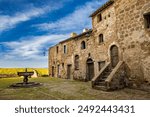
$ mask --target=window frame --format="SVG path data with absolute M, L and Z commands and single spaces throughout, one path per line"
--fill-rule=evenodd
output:
M 101 32 L 101 34 L 99 34 L 98 38 L 99 44 L 104 43 L 104 36 Z
M 58 55 L 59 51 L 59 46 L 57 46 L 56 48 L 56 52 Z
M 81 44 L 81 50 L 82 50 L 86 49 L 86 45 L 85 41 L 82 41 Z
M 66 54 L 67 52 L 67 46 L 65 44 L 63 47 L 63 53 Z
M 79 55 L 75 55 L 74 64 L 75 70 L 79 70 Z
M 98 23 L 102 21 L 102 14 L 101 13 L 97 15 L 97 21 Z
M 106 62 L 107 61 L 99 61 L 98 64 L 98 69 L 99 71 L 105 66 Z M 100 64 L 104 64 L 103 67 L 101 67 L 102 65 Z
M 145 14 L 144 15 L 144 21 L 145 27 L 146 29 L 150 29 L 150 12 L 149 12 Z

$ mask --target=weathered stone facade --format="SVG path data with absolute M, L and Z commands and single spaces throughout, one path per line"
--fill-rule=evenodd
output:
M 150 13 L 150 1 L 148 0 L 117 0 L 116 7 L 116 22 L 117 30 L 118 42 L 120 46 L 121 51 L 123 58 L 123 59 L 128 65 L 131 70 L 131 77 L 134 78 L 141 80 L 146 80 L 150 82 L 150 28 L 145 28 L 144 19 L 144 14 L 149 13 Z
M 82 34 L 78 35 L 73 35 L 69 39 L 65 40 L 54 46 L 49 49 L 49 75 L 52 77 L 68 78 L 73 79 L 77 79 L 87 81 L 91 80 L 100 73 L 101 69 L 109 62 L 111 63 L 111 67 L 113 68 L 110 72 L 114 70 L 115 72 L 115 67 L 120 61 L 124 61 L 125 64 L 129 67 L 130 71 L 130 79 L 133 79 L 137 81 L 150 81 L 150 27 L 146 26 L 150 21 L 145 21 L 145 13 L 149 18 L 150 12 L 150 0 L 110 0 L 91 15 L 92 19 L 92 30 L 86 30 Z M 111 72 L 110 76 L 113 74 Z M 144 23 L 147 22 L 147 24 Z

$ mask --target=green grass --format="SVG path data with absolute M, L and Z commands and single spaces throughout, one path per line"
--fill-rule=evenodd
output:
M 42 85 L 38 87 L 26 88 L 9 88 L 10 85 L 14 83 L 22 82 L 22 78 L 1 78 L 0 81 L 0 99 L 3 100 L 27 100 L 71 100 L 75 100 L 79 99 L 84 100 L 93 100 L 98 99 L 96 100 L 103 99 L 146 99 L 150 99 L 150 94 L 147 92 L 137 90 L 129 89 L 124 89 L 116 91 L 110 92 L 106 92 L 98 90 L 92 89 L 91 87 L 91 83 L 89 82 L 82 82 L 78 81 L 70 80 L 55 78 L 30 78 L 29 80 L 30 82 L 35 81 L 33 82 L 38 82 L 42 83 Z
M 25 70 L 25 68 L 0 68 L 0 74 L 16 74 L 17 76 L 17 72 L 24 72 Z M 46 68 L 29 68 L 26 70 L 31 71 L 36 70 L 40 76 L 43 75 L 48 75 L 48 69 Z

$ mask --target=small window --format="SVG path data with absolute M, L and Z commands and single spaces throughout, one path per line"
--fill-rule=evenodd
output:
M 59 47 L 57 45 L 56 50 L 57 55 L 59 51 Z
M 86 46 L 85 41 L 82 41 L 81 44 L 81 49 L 86 49 Z
M 105 65 L 105 61 L 102 61 L 98 62 L 98 66 L 99 72 Z
M 146 14 L 144 14 L 145 25 L 145 29 L 146 28 L 150 29 L 150 12 Z
M 75 70 L 79 70 L 79 55 L 76 55 L 75 58 L 75 64 L 74 62 L 75 66 Z
M 64 70 L 64 63 L 62 63 L 62 67 Z
M 103 43 L 104 41 L 103 34 L 100 34 L 99 37 L 99 43 Z
M 102 20 L 102 16 L 103 15 L 99 14 L 97 16 L 97 22 L 103 21 Z
M 65 44 L 64 47 L 64 54 L 67 53 L 67 48 Z

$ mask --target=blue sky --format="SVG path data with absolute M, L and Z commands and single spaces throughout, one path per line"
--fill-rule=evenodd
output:
M 92 28 L 91 23 L 91 18 L 88 16 L 108 0 L 0 0 L 0 68 L 3 67 L 48 67 L 48 48 L 54 45 L 62 40 L 69 38 L 71 32 L 81 33 L 84 28 Z

